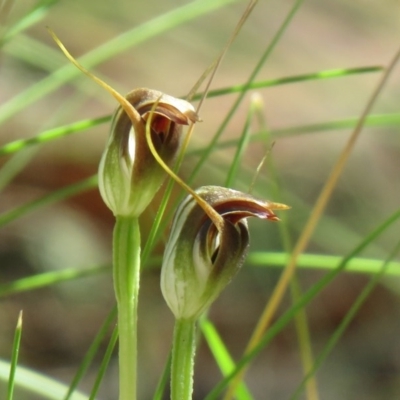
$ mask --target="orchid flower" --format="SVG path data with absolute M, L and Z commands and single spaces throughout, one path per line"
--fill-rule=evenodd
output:
M 246 219 L 251 216 L 272 221 L 280 220 L 272 210 L 284 210 L 290 208 L 282 204 L 259 200 L 252 196 L 235 190 L 214 186 L 205 186 L 196 191 L 197 195 L 208 203 L 222 218 L 222 224 L 218 228 L 208 216 L 204 210 L 191 195 L 182 202 L 176 212 L 164 254 L 161 275 L 161 289 L 166 302 L 177 319 L 196 319 L 215 299 L 236 274 L 244 262 L 249 244 L 249 234 Z
M 99 184 L 100 192 L 105 202 L 115 215 L 124 216 L 137 216 L 141 214 L 153 198 L 166 176 L 165 172 L 154 157 L 146 139 L 146 123 L 150 124 L 152 142 L 158 154 L 168 166 L 172 165 L 181 147 L 182 141 L 182 126 L 198 121 L 198 117 L 192 105 L 186 101 L 148 89 L 135 89 L 125 97 L 140 117 L 134 121 L 121 106 L 116 110 L 112 121 L 110 137 L 99 166 Z

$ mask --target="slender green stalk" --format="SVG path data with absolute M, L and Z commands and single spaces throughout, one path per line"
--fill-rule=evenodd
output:
M 20 311 L 14 337 L 12 357 L 10 368 L 10 372 L 9 376 L 7 396 L 7 400 L 12 400 L 13 398 L 15 382 L 15 376 L 17 365 L 19 352 L 22 333 L 22 311 Z
M 44 206 L 52 204 L 78 194 L 84 191 L 94 188 L 97 184 L 97 176 L 95 175 L 78 182 L 56 191 L 50 193 L 45 195 L 38 199 L 32 201 L 21 206 L 15 208 L 0 215 L 0 227 L 1 227 L 24 215 Z
M 192 398 L 193 386 L 194 355 L 195 353 L 195 334 L 196 320 L 177 319 L 175 323 L 173 343 L 173 347 L 171 373 L 171 400 L 189 400 Z
M 156 388 L 155 393 L 153 397 L 153 400 L 162 400 L 164 395 L 165 389 L 167 387 L 171 373 L 172 351 L 172 349 L 169 353 L 168 358 L 165 364 L 165 366 Z
M 105 265 L 103 266 L 96 266 L 84 268 L 85 267 L 73 268 L 69 268 L 64 270 L 47 272 L 34 275 L 5 283 L 0 283 L 0 298 L 8 295 L 50 286 L 63 282 L 91 276 L 97 276 L 102 273 L 110 273 L 110 265 Z
M 378 72 L 383 70 L 383 66 L 369 66 L 365 67 L 344 69 L 334 69 L 321 71 L 313 73 L 291 76 L 275 79 L 252 82 L 248 84 L 242 84 L 211 90 L 207 93 L 207 98 L 211 98 L 250 90 L 288 84 L 292 83 L 303 82 L 314 80 L 335 78 L 348 76 L 348 75 Z M 193 95 L 193 100 L 197 100 L 201 99 L 203 92 Z
M 213 323 L 204 315 L 199 320 L 199 326 L 211 352 L 223 375 L 226 376 L 235 369 L 236 365 L 226 346 Z M 254 398 L 244 382 L 241 382 L 238 387 L 235 394 L 237 400 L 253 400 Z
M 114 230 L 113 249 L 113 269 L 114 287 L 116 295 L 118 310 L 119 350 L 119 369 L 120 400 L 136 400 L 137 339 L 137 312 L 140 268 L 140 232 L 138 219 L 135 217 L 121 217 L 117 216 Z
M 106 352 L 104 356 L 98 371 L 96 379 L 92 391 L 90 395 L 89 400 L 95 400 L 100 386 L 107 370 L 108 365 L 112 356 L 113 351 L 118 338 L 118 330 L 119 329 L 115 328 L 112 334 L 112 336 L 107 347 Z
M 30 146 L 38 145 L 63 137 L 77 133 L 108 122 L 111 120 L 111 116 L 107 115 L 102 117 L 82 120 L 69 124 L 46 130 L 33 137 L 25 139 L 19 139 L 6 144 L 0 147 L 0 156 L 14 153 L 25 149 Z
M 72 380 L 67 392 L 65 396 L 62 400 L 72 400 L 74 394 L 80 382 L 92 363 L 95 357 L 99 350 L 100 346 L 108 332 L 111 325 L 115 320 L 117 308 L 115 306 L 108 315 L 106 319 L 93 340 L 81 363 Z M 113 329 L 116 331 L 116 337 L 114 341 L 114 331 L 108 346 L 114 348 L 116 342 L 118 338 L 118 334 L 117 329 Z M 103 376 L 103 367 L 97 374 Z M 104 357 L 105 359 L 108 353 Z M 99 379 L 96 379 L 96 383 Z M 104 364 L 104 358 L 103 361 Z

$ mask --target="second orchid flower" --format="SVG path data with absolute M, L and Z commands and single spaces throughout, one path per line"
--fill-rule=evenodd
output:
M 204 312 L 238 271 L 244 262 L 247 253 L 249 242 L 249 236 L 246 218 L 253 217 L 274 221 L 279 220 L 273 210 L 284 210 L 290 208 L 282 204 L 259 200 L 252 196 L 235 190 L 214 186 L 205 186 L 196 191 L 197 195 L 201 198 L 222 217 L 222 225 L 218 228 L 211 220 L 203 209 L 192 196 L 188 196 L 177 209 L 164 255 L 161 276 L 161 289 L 166 302 L 177 319 L 196 319 Z

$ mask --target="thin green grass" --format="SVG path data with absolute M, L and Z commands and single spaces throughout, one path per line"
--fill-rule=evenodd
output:
M 53 204 L 79 194 L 85 191 L 93 189 L 97 187 L 97 175 L 96 175 L 56 191 L 52 192 L 37 199 L 0 215 L 0 227 L 1 227 L 39 208 Z
M 9 283 L 0 284 L 0 298 L 9 295 L 54 285 L 60 283 L 92 276 L 97 276 L 103 273 L 110 273 L 112 268 L 108 265 L 98 266 L 80 268 L 71 268 L 58 271 L 53 271 L 39 274 L 29 277 L 22 278 Z
M 252 122 L 254 116 L 255 110 L 255 106 L 253 101 L 250 106 L 250 109 L 236 147 L 236 150 L 234 155 L 230 166 L 227 171 L 226 178 L 224 185 L 226 187 L 234 187 L 234 183 L 237 178 L 238 172 L 241 164 L 243 164 L 243 157 L 249 142 L 250 131 L 250 126 Z
M 109 331 L 112 323 L 115 323 L 116 315 L 117 317 L 116 307 L 114 307 L 107 317 L 91 344 L 73 378 L 66 394 L 63 400 L 71 400 L 73 394 L 77 389 L 80 382 L 93 362 L 94 358 L 98 352 L 101 344 L 103 342 Z M 99 374 L 93 389 L 92 395 L 96 393 L 100 383 L 102 377 L 103 377 L 115 344 L 117 336 L 117 330 L 114 328 L 112 336 L 103 359 L 102 368 L 99 369 Z
M 325 271 L 334 269 L 341 258 L 341 256 L 337 256 L 317 254 L 313 254 L 303 253 L 298 260 L 298 267 L 306 269 Z M 274 267 L 281 267 L 287 264 L 288 253 L 276 252 L 253 252 L 249 254 L 248 263 L 250 265 L 267 268 Z M 353 257 L 346 265 L 345 271 L 351 273 L 374 275 L 378 273 L 382 263 L 382 260 L 376 259 Z M 400 262 L 396 261 L 389 262 L 385 271 L 385 275 L 400 277 Z
M 164 393 L 168 384 L 170 380 L 171 367 L 172 357 L 172 348 L 169 353 L 168 358 L 165 364 L 165 366 L 161 375 L 158 383 L 154 393 L 153 400 L 162 400 L 164 397 Z
M 56 4 L 60 0 L 41 0 L 24 16 L 18 20 L 15 24 L 11 26 L 7 29 L 5 34 L 0 38 L 0 48 L 6 43 L 10 41 L 17 35 L 26 30 L 30 27 L 33 26 L 42 20 L 49 12 L 51 7 Z
M 46 376 L 19 365 L 17 373 L 15 377 L 15 385 L 19 390 L 23 389 L 28 392 L 41 397 L 44 400 L 60 400 L 68 390 L 68 386 L 59 382 L 53 378 L 50 378 Z M 0 380 L 8 381 L 9 376 L 10 364 L 8 361 L 0 360 Z M 69 400 L 87 400 L 87 395 L 80 392 L 76 391 Z
M 98 371 L 94 385 L 90 395 L 89 400 L 95 400 L 103 379 L 105 375 L 113 353 L 116 344 L 118 339 L 118 331 L 117 327 L 115 327 L 108 345 L 104 356 L 102 361 L 98 369 Z
M 219 335 L 217 330 L 211 321 L 205 317 L 202 317 L 199 322 L 202 333 L 206 341 L 208 346 L 214 357 L 219 368 L 224 376 L 229 375 L 235 368 L 235 364 L 225 345 L 223 340 Z M 235 394 L 238 400 L 249 400 L 253 399 L 253 397 L 249 390 L 243 382 L 241 382 L 238 387 Z
M 13 400 L 14 391 L 15 385 L 15 378 L 20 348 L 22 333 L 22 310 L 19 315 L 15 331 L 13 344 L 12 349 L 12 354 L 11 358 L 10 371 L 8 381 L 7 400 Z

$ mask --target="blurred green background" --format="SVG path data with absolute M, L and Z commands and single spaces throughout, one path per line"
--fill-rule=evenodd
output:
M 112 97 L 86 77 L 82 75 L 8 117 L 3 107 L 67 62 L 48 34 L 45 26 L 50 26 L 73 55 L 79 57 L 131 29 L 191 2 L 182 0 L 114 1 L 57 1 L 36 24 L 3 44 L 0 56 L 0 145 L 18 139 L 31 137 L 45 130 L 84 119 L 109 115 L 116 106 Z M 380 77 L 380 72 L 335 79 L 290 84 L 257 90 L 265 105 L 265 116 L 275 143 L 270 155 L 274 160 L 285 202 L 293 206 L 288 216 L 293 242 L 298 236 L 330 170 L 352 129 L 300 129 L 317 124 L 359 117 Z M 305 1 L 259 74 L 256 80 L 272 79 L 338 68 L 388 65 L 400 43 L 400 11 L 397 1 L 309 1 Z M 20 363 L 68 383 L 94 336 L 114 304 L 110 272 L 93 277 L 2 298 L 0 308 L 0 358 L 9 358 L 14 328 L 19 310 L 24 309 L 24 325 Z M 10 223 L 0 230 L 0 284 L 40 272 L 110 263 L 113 218 L 103 204 L 96 189 L 42 209 Z M 347 254 L 376 226 L 398 208 L 400 196 L 400 157 L 399 122 L 367 128 L 362 134 L 309 248 L 311 252 L 338 255 Z M 233 2 L 138 44 L 91 69 L 123 94 L 136 87 L 150 87 L 175 96 L 185 96 L 224 46 L 247 4 L 244 0 Z M 385 279 L 372 294 L 316 377 L 322 399 L 400 399 L 400 322 L 399 279 Z M 57 140 L 19 155 L 27 164 L 0 194 L 0 209 L 4 212 L 95 173 L 108 133 L 107 123 L 87 131 Z M 234 357 L 239 357 L 279 275 L 279 269 L 246 266 L 214 305 L 210 314 Z M 144 271 L 141 287 L 139 346 L 139 399 L 150 398 L 167 358 L 174 321 L 160 294 L 158 266 Z M 293 4 L 289 1 L 260 1 L 227 54 L 211 88 L 218 88 L 244 83 Z M 289 327 L 257 358 L 246 379 L 256 399 L 288 399 L 301 379 L 301 366 L 294 326 Z M 318 354 L 368 279 L 363 275 L 344 273 L 307 307 L 313 348 Z M 189 150 L 206 146 L 238 95 L 229 95 L 207 100 L 201 111 L 203 122 L 196 126 Z M 195 376 L 195 399 L 202 399 L 218 381 L 220 374 L 205 343 L 199 345 Z M 197 177 L 195 185 L 223 183 L 234 149 L 222 149 L 214 153 Z M 277 225 L 251 221 L 251 251 L 280 251 L 281 247 Z M 234 187 L 246 191 L 267 148 L 258 142 L 250 144 Z M 400 102 L 400 70 L 398 66 L 374 108 L 376 114 L 398 113 Z M 240 137 L 254 91 L 249 92 L 224 133 L 222 141 Z M 399 238 L 399 223 L 365 251 L 364 256 L 384 258 Z M 101 399 L 116 399 L 117 361 L 114 357 L 101 390 Z M 3 27 L 12 26 L 35 6 L 35 1 L 16 1 Z M 263 167 L 253 192 L 264 198 L 270 198 L 267 188 L 271 171 Z M 323 273 L 301 269 L 299 278 L 304 290 L 319 279 Z M 145 238 L 157 207 L 157 201 L 142 218 L 142 230 Z M 189 176 L 197 157 L 188 155 L 180 176 Z M 97 369 L 94 365 L 80 388 L 89 392 Z M 23 399 L 38 399 L 25 393 Z M 154 254 L 162 254 L 161 243 Z M 287 309 L 289 296 L 280 311 Z

